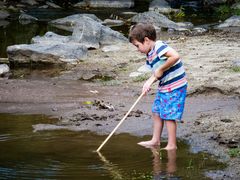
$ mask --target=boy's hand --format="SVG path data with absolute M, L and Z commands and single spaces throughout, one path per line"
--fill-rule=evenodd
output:
M 153 74 L 144 84 L 142 90 L 142 94 L 143 92 L 146 96 L 146 93 L 150 91 L 152 89 L 150 88 L 153 83 L 157 80 L 155 76 Z

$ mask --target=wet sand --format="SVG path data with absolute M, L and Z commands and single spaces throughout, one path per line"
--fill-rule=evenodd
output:
M 58 123 L 54 125 L 41 124 L 33 126 L 33 130 L 39 130 L 65 128 L 76 131 L 85 130 L 90 130 L 102 134 L 108 134 L 117 124 L 139 96 L 143 82 L 136 82 L 133 78 L 129 78 L 130 73 L 137 70 L 144 62 L 144 56 L 136 52 L 135 48 L 130 45 L 123 45 L 119 52 L 102 52 L 99 50 L 93 50 L 86 62 L 78 64 L 68 71 L 54 78 L 36 79 L 10 79 L 4 78 L 0 79 L 0 113 L 7 113 L 32 114 L 45 114 L 59 119 Z M 240 72 L 234 72 L 232 69 L 234 61 L 239 60 L 240 54 L 240 39 L 238 34 L 216 33 L 210 33 L 202 36 L 181 36 L 168 39 L 168 43 L 178 51 L 182 57 L 188 77 L 188 95 L 184 117 L 184 123 L 178 125 L 178 138 L 187 140 L 191 145 L 193 152 L 206 151 L 216 156 L 221 160 L 229 164 L 228 168 L 223 172 L 213 172 L 208 174 L 211 178 L 237 179 L 240 175 L 240 160 L 238 157 L 232 158 L 228 155 L 229 148 L 239 146 L 240 142 L 240 123 L 239 119 L 240 115 L 240 102 L 239 97 L 240 91 L 239 84 Z M 155 85 L 150 93 L 142 99 L 127 119 L 117 131 L 117 133 L 127 132 L 138 136 L 151 135 L 152 131 L 151 108 L 151 104 L 154 98 Z M 96 72 L 96 69 L 100 73 L 104 70 L 105 75 L 114 76 L 114 80 L 108 81 L 83 81 L 83 74 L 79 73 L 87 69 L 91 72 Z M 114 112 L 109 108 L 103 104 L 114 106 Z M 163 137 L 166 138 L 166 131 L 164 130 Z M 93 77 L 91 74 L 87 77 Z M 102 105 L 97 102 L 101 101 Z

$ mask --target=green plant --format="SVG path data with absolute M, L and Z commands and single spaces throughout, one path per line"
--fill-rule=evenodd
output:
M 174 16 L 176 18 L 184 18 L 185 16 L 185 12 L 184 11 L 185 9 L 181 6 L 179 10 Z
M 240 16 L 240 9 L 234 9 L 233 12 L 234 15 L 236 15 Z
M 235 72 L 240 72 L 240 66 L 233 66 L 231 69 Z
M 234 149 L 229 149 L 228 153 L 230 157 L 240 157 L 240 148 L 232 148 Z
M 227 5 L 221 5 L 215 9 L 216 13 L 220 15 L 223 15 L 230 14 L 231 10 L 231 8 Z
M 192 159 L 190 159 L 188 164 L 187 169 L 193 169 L 193 166 Z

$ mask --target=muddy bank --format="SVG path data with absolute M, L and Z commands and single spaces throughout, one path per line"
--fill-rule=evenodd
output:
M 33 127 L 34 131 L 49 129 L 56 129 L 63 128 L 77 131 L 86 129 L 94 131 L 100 134 L 106 134 L 112 131 L 112 130 L 128 110 L 139 95 L 144 78 L 136 80 L 135 78 L 129 78 L 129 74 L 137 70 L 144 62 L 144 56 L 136 52 L 136 49 L 130 45 L 123 45 L 120 51 L 116 52 L 104 52 L 97 50 L 93 50 L 89 57 L 90 61 L 78 64 L 66 71 L 61 72 L 57 77 L 41 79 L 12 79 L 2 78 L 0 81 L 0 109 L 1 113 L 13 113 L 46 114 L 60 119 L 57 124 L 48 125 L 44 124 L 38 124 Z M 186 109 L 184 117 L 185 123 L 179 124 L 178 133 L 178 138 L 189 140 L 193 151 L 207 151 L 214 155 L 219 156 L 220 160 L 227 162 L 230 166 L 223 172 L 216 172 L 209 173 L 209 176 L 218 178 L 231 179 L 236 179 L 240 176 L 239 157 L 230 158 L 228 154 L 229 148 L 239 147 L 240 108 L 239 93 L 239 79 L 240 73 L 233 70 L 234 62 L 239 60 L 240 52 L 240 39 L 238 34 L 215 33 L 199 36 L 190 37 L 186 36 L 178 36 L 166 39 L 169 44 L 176 49 L 181 55 L 187 71 L 189 83 L 188 90 L 188 98 L 186 104 Z M 155 85 L 149 95 L 143 98 L 127 119 L 116 133 L 126 132 L 140 136 L 151 134 L 152 130 L 152 123 L 150 114 L 151 106 L 156 86 Z M 90 74 L 82 73 L 85 69 L 89 70 Z M 167 134 L 164 130 L 164 138 Z M 106 80 L 106 76 L 111 78 Z

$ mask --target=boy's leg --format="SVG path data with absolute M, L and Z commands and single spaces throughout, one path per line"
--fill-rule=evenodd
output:
M 167 120 L 165 121 L 168 133 L 168 143 L 166 147 L 163 149 L 170 150 L 177 149 L 176 136 L 177 125 L 175 121 L 173 120 Z
M 152 117 L 154 122 L 153 123 L 153 135 L 151 140 L 147 141 L 143 141 L 138 143 L 140 145 L 145 146 L 149 146 L 160 145 L 160 138 L 161 136 L 164 123 L 164 122 L 159 116 L 159 115 L 153 113 Z

